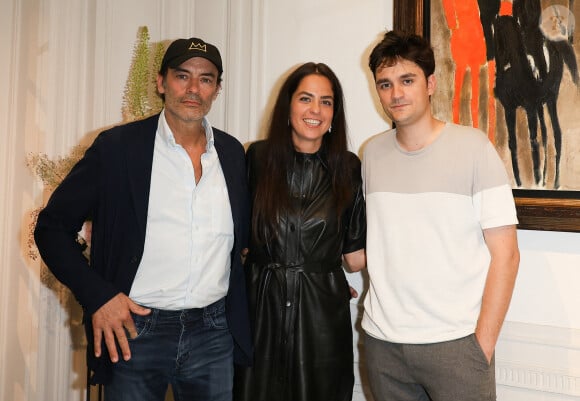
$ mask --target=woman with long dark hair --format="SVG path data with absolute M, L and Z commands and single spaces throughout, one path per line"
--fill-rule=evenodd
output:
M 352 327 L 350 312 L 351 295 L 342 265 L 355 272 L 365 266 L 364 250 L 366 235 L 365 207 L 361 186 L 360 162 L 356 155 L 348 151 L 343 93 L 340 83 L 331 69 L 324 64 L 306 63 L 294 70 L 282 85 L 273 110 L 266 140 L 253 143 L 247 151 L 248 178 L 253 199 L 252 241 L 246 263 L 246 273 L 255 347 L 254 365 L 250 368 L 237 368 L 234 395 L 235 401 L 351 401 L 354 381 Z

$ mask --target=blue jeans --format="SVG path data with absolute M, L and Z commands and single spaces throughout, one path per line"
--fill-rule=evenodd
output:
M 105 401 L 163 401 L 170 383 L 175 401 L 231 401 L 233 381 L 233 340 L 227 325 L 224 298 L 204 308 L 175 311 L 170 311 L 155 309 L 147 316 L 133 315 L 138 334 L 130 343 L 132 358 L 128 361 L 121 360 L 113 366 L 113 375 L 112 382 L 105 386 Z

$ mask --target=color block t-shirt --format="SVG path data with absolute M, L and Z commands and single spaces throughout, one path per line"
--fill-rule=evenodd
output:
M 425 148 L 414 152 L 404 151 L 396 141 L 395 130 L 390 130 L 375 137 L 366 146 L 363 159 L 363 170 L 367 212 L 367 261 L 370 278 L 370 287 L 364 303 L 365 310 L 362 323 L 364 330 L 373 337 L 391 342 L 420 344 L 451 340 L 473 334 L 480 309 L 483 290 L 491 256 L 483 239 L 483 229 L 517 224 L 515 205 L 505 168 L 494 147 L 482 132 L 473 128 L 447 123 L 437 139 Z

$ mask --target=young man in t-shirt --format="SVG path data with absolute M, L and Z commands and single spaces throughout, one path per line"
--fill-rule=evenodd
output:
M 363 169 L 368 221 L 367 242 L 367 262 L 370 279 L 370 287 L 364 303 L 365 309 L 362 326 L 365 331 L 366 357 L 371 388 L 375 400 L 404 401 L 426 400 L 439 401 L 474 401 L 495 400 L 494 349 L 510 302 L 519 264 L 519 255 L 516 232 L 517 217 L 510 185 L 504 166 L 494 147 L 482 132 L 473 128 L 447 123 L 433 117 L 429 100 L 435 89 L 434 56 L 428 41 L 416 35 L 389 31 L 371 53 L 369 63 L 383 109 L 396 126 L 372 139 L 366 146 L 363 159 Z

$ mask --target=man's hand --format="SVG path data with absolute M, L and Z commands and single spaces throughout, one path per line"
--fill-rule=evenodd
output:
M 136 337 L 137 333 L 133 320 L 131 316 L 131 312 L 143 316 L 149 314 L 151 310 L 136 304 L 123 293 L 119 293 L 100 308 L 92 315 L 92 320 L 94 339 L 95 357 L 101 357 L 101 345 L 103 336 L 112 362 L 117 362 L 119 358 L 115 342 L 115 337 L 119 344 L 124 360 L 129 360 L 131 355 L 126 333 L 129 333 L 130 338 Z
M 243 265 L 245 264 L 246 258 L 249 252 L 249 249 L 247 248 L 243 248 L 241 252 L 241 256 L 242 264 Z

